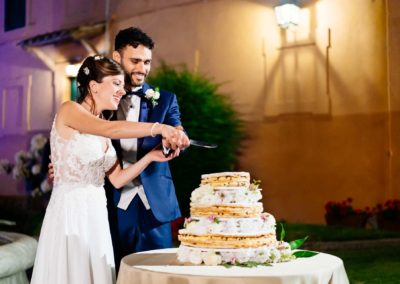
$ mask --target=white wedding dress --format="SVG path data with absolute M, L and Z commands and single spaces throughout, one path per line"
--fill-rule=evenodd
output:
M 36 284 L 108 284 L 115 283 L 115 268 L 112 244 L 107 213 L 105 192 L 103 187 L 105 174 L 114 164 L 116 160 L 116 153 L 111 143 L 110 139 L 102 137 L 76 132 L 71 139 L 64 139 L 58 134 L 53 122 L 50 138 L 52 158 L 55 173 L 54 186 L 42 226 L 38 246 L 31 283 Z M 103 150 L 105 138 L 107 141 L 107 150 Z

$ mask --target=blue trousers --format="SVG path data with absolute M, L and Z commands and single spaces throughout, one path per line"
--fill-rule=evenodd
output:
M 166 248 L 172 247 L 172 241 L 171 226 L 170 222 L 164 223 L 159 222 L 154 216 L 150 208 L 147 211 L 138 195 L 136 195 L 127 209 L 128 210 L 123 210 L 114 206 L 112 209 L 109 203 L 109 217 L 115 260 L 116 270 L 118 273 L 121 259 L 125 256 L 132 253 L 142 251 Z

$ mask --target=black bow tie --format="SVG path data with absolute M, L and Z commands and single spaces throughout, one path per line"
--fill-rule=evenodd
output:
M 127 92 L 122 98 L 123 99 L 130 99 L 132 95 L 135 95 L 141 97 L 142 99 L 145 95 L 142 88 L 136 91 Z

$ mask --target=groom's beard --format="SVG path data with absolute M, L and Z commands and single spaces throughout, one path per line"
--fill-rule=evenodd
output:
M 145 82 L 145 81 L 144 79 L 143 82 L 138 83 L 137 84 L 133 78 L 132 79 L 133 74 L 132 73 L 130 74 L 126 74 L 125 77 L 125 89 L 127 90 L 131 90 L 132 88 L 141 87 Z M 146 80 L 147 76 L 147 75 L 144 75 L 144 77 Z
M 124 87 L 127 92 L 129 92 L 133 89 L 137 87 L 140 87 L 144 84 L 136 84 L 132 79 L 130 75 L 131 74 L 126 74 L 125 77 L 125 87 Z

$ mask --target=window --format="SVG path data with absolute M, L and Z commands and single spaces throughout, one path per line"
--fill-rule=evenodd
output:
M 4 30 L 5 32 L 24 27 L 26 24 L 26 0 L 4 0 L 5 7 L 4 12 L 5 10 L 5 17 Z

